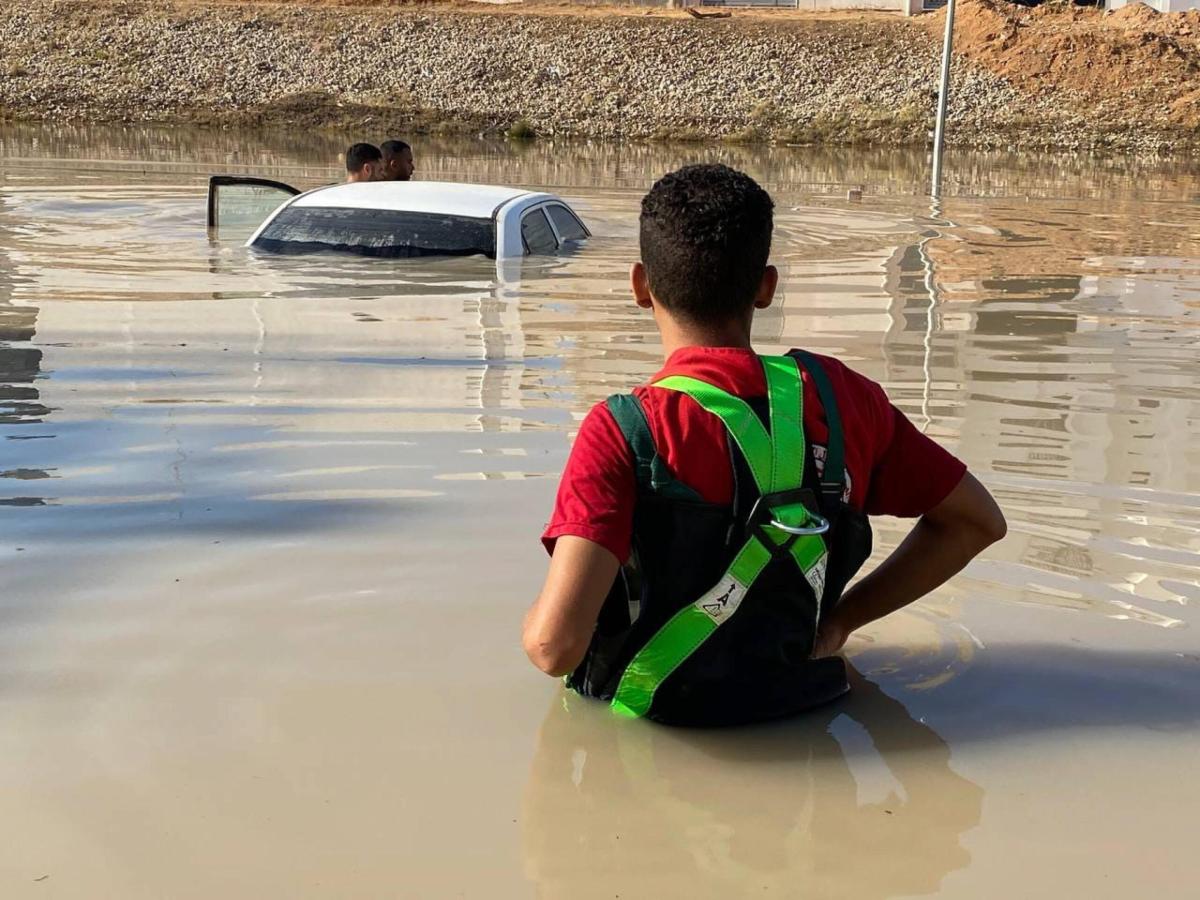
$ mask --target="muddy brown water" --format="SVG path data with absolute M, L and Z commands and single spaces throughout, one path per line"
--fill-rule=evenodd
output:
M 212 171 L 267 175 L 307 187 L 337 178 L 338 137 L 8 127 L 0 131 L 0 777 L 8 826 L 0 854 L 4 898 L 691 897 L 1189 897 L 1200 891 L 1200 859 L 1194 851 L 1200 699 L 1200 206 L 1200 171 L 1187 165 L 979 155 L 954 158 L 949 199 L 937 210 L 923 198 L 924 154 L 418 141 L 419 176 L 549 186 L 576 202 L 597 236 L 574 257 L 527 262 L 518 279 L 500 282 L 487 262 L 252 258 L 233 235 L 210 242 L 203 224 L 203 179 Z M 660 358 L 653 327 L 625 291 L 640 193 L 655 175 L 689 159 L 726 159 L 758 175 L 777 197 L 781 300 L 756 326 L 764 350 L 800 345 L 838 355 L 882 384 L 913 421 L 961 455 L 1006 507 L 1011 535 L 940 592 L 851 640 L 857 687 L 848 701 L 780 726 L 703 734 L 616 720 L 533 670 L 521 655 L 517 628 L 545 567 L 538 539 L 575 426 L 592 403 L 647 378 Z M 877 519 L 877 560 L 903 536 L 905 523 Z

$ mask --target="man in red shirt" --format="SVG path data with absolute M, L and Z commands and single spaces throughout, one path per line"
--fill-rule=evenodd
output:
M 524 620 L 523 644 L 533 664 L 554 677 L 572 672 L 571 687 L 613 701 L 618 711 L 652 715 L 668 694 L 687 707 L 688 683 L 736 681 L 753 693 L 758 682 L 783 680 L 841 649 L 851 632 L 920 598 L 947 580 L 1005 532 L 1004 517 L 988 492 L 957 459 L 917 430 L 874 383 L 830 357 L 760 358 L 750 346 L 753 311 L 770 306 L 779 274 L 768 262 L 774 204 L 752 178 L 723 166 L 690 166 L 661 178 L 643 200 L 640 227 L 641 256 L 630 272 L 634 301 L 654 315 L 667 361 L 648 385 L 592 409 L 580 427 L 543 540 L 552 557 L 544 587 Z M 868 515 L 920 517 L 910 534 L 877 569 L 837 596 L 869 551 Z M 616 596 L 621 567 L 647 581 L 637 596 Z M 798 634 L 801 650 L 758 633 Z M 623 607 L 641 601 L 642 614 L 632 623 Z M 796 596 L 770 610 L 774 595 L 792 592 Z M 865 537 L 846 538 L 858 519 Z M 700 582 L 687 576 L 693 567 L 705 571 Z M 776 714 L 763 709 L 744 718 Z

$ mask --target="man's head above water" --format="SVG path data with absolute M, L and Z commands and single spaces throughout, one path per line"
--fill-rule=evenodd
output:
M 769 307 L 778 279 L 776 268 L 767 265 L 773 225 L 773 203 L 769 195 L 749 176 L 723 165 L 689 165 L 659 179 L 643 199 L 640 218 L 640 262 L 634 265 L 631 275 L 634 296 L 640 306 L 653 310 L 660 329 L 670 326 L 701 332 L 744 332 L 747 340 L 754 309 Z
M 385 180 L 400 181 L 406 181 L 410 180 L 415 170 L 414 157 L 410 145 L 401 140 L 388 140 L 381 143 L 382 158 Z
M 383 173 L 382 155 L 380 149 L 369 143 L 355 143 L 346 151 L 345 158 L 347 173 L 347 182 L 365 182 L 381 180 Z

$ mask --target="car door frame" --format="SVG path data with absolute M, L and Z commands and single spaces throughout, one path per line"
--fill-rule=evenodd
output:
M 222 187 L 242 185 L 275 189 L 289 195 L 281 204 L 303 192 L 289 184 L 269 179 L 252 176 L 228 175 L 210 175 L 208 185 L 206 212 L 206 227 L 210 232 L 219 227 L 217 219 L 217 202 L 218 189 Z

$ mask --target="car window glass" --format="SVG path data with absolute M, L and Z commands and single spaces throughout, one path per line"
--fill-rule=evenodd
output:
M 262 223 L 275 209 L 294 196 L 294 192 L 257 184 L 218 184 L 209 188 L 212 195 L 210 205 L 212 216 L 209 226 L 237 229 L 248 227 L 252 230 Z
M 392 210 L 351 209 L 289 206 L 272 220 L 254 242 L 255 247 L 280 252 L 299 253 L 335 249 L 371 256 L 404 257 L 481 254 L 495 258 L 495 235 L 493 221 L 486 219 Z
M 550 218 L 564 241 L 577 241 L 586 239 L 588 235 L 587 230 L 576 216 L 562 204 L 554 204 L 547 207 Z
M 557 240 L 545 215 L 541 208 L 525 214 L 521 223 L 522 236 L 527 252 L 531 254 L 554 254 L 557 249 Z

